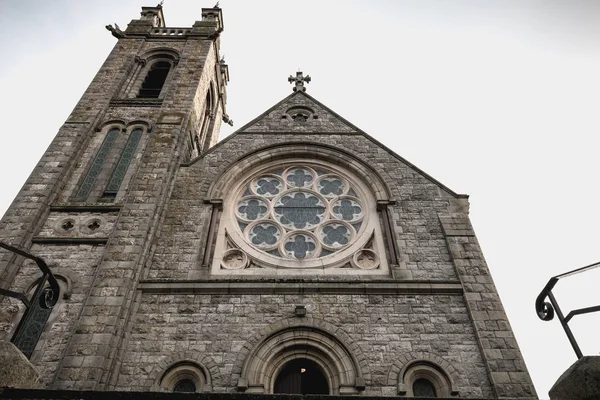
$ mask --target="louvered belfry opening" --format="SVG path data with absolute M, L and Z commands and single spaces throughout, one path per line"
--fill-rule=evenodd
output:
M 170 62 L 163 61 L 159 61 L 154 63 L 143 82 L 137 97 L 140 98 L 158 98 L 164 85 L 171 66 Z

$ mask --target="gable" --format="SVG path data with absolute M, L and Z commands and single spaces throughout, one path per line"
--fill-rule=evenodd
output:
M 238 130 L 238 132 L 287 132 L 310 133 L 360 133 L 359 129 L 309 95 L 304 92 L 297 91 L 281 101 L 261 115 Z

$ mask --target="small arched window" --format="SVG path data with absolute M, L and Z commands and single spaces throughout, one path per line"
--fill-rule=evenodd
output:
M 413 395 L 416 397 L 434 398 L 437 397 L 435 387 L 431 381 L 425 378 L 417 378 L 413 383 Z
M 169 367 L 160 379 L 159 386 L 162 391 L 185 393 L 191 393 L 204 391 L 210 388 L 205 370 L 199 365 L 190 361 L 182 361 Z
M 191 393 L 196 392 L 196 386 L 195 382 L 190 379 L 183 379 L 179 381 L 178 381 L 176 385 L 174 386 L 173 391 L 173 392 L 186 393 Z
M 152 64 L 141 86 L 137 96 L 139 98 L 157 98 L 159 97 L 168 75 L 171 68 L 171 63 L 160 59 Z
M 428 398 L 444 398 L 458 395 L 458 391 L 451 380 L 450 375 L 436 363 L 429 360 L 415 360 L 404 366 L 399 374 L 399 380 L 398 393 L 407 397 Z

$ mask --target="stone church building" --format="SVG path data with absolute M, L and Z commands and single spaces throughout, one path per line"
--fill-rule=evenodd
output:
M 165 27 L 162 6 L 148 7 L 124 29 L 107 26 L 118 42 L 0 222 L 0 274 L 3 293 L 0 317 L 1 340 L 13 343 L 40 374 L 39 387 L 59 391 L 211 392 L 245 394 L 299 393 L 350 396 L 427 397 L 477 399 L 535 399 L 536 393 L 469 220 L 468 196 L 456 193 L 402 158 L 307 93 L 308 75 L 289 76 L 291 94 L 219 143 L 220 124 L 231 122 L 226 112 L 228 69 L 220 55 L 220 34 L 224 26 L 221 8 L 202 9 L 202 19 L 189 28 Z M 54 278 L 42 274 L 39 260 L 49 266 Z M 13 293 L 25 294 L 31 301 L 27 308 Z M 42 290 L 56 280 L 58 290 Z M 50 298 L 53 308 L 42 306 Z

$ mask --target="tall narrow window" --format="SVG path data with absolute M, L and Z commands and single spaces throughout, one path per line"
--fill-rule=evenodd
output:
M 123 181 L 126 172 L 133 158 L 142 134 L 142 129 L 136 128 L 130 135 L 125 145 L 115 168 L 112 173 L 107 188 L 106 186 L 105 194 L 111 195 L 115 195 L 118 191 Z
M 211 120 L 213 107 L 212 87 L 207 93 L 204 106 L 202 123 L 200 129 L 199 135 L 201 138 L 202 148 L 198 143 L 198 152 L 199 154 L 206 150 L 210 145 L 210 139 L 208 136 L 209 129 L 211 124 Z
M 143 82 L 137 97 L 140 98 L 158 98 L 165 82 L 171 66 L 170 62 L 164 61 L 156 61 L 151 67 Z
M 75 197 L 76 200 L 83 201 L 88 197 L 98 176 L 102 170 L 104 164 L 119 134 L 120 129 L 114 128 L 108 132 L 85 177 Z

